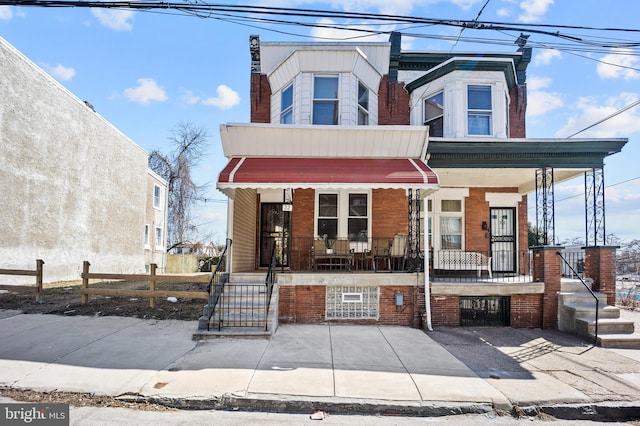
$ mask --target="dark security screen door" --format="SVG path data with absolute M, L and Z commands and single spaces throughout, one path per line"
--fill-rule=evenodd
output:
M 289 267 L 290 227 L 290 211 L 283 211 L 283 204 L 279 203 L 261 203 L 260 234 L 260 267 L 269 267 L 271 253 L 274 246 L 276 247 L 276 258 L 277 266 L 282 267 Z
M 491 224 L 491 244 L 492 270 L 496 272 L 516 272 L 516 233 L 515 208 L 490 208 Z

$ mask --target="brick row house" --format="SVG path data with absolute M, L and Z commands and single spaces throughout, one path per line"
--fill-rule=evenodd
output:
M 538 251 L 529 250 L 527 195 L 537 190 L 541 175 L 552 169 L 555 184 L 603 167 L 605 157 L 621 150 L 626 139 L 527 139 L 525 134 L 526 72 L 532 49 L 523 44 L 513 53 L 404 52 L 400 50 L 401 35 L 393 32 L 388 43 L 293 43 L 263 42 L 251 35 L 251 122 L 221 125 L 221 141 L 228 163 L 218 177 L 217 187 L 229 197 L 228 236 L 233 241 L 228 250 L 228 271 L 232 274 L 263 269 L 270 265 L 272 249 L 278 268 L 276 293 L 279 323 L 341 322 L 402 325 L 429 328 L 435 325 L 499 324 L 520 327 L 557 327 L 557 302 L 550 301 L 561 277 L 550 272 L 557 261 L 544 246 Z

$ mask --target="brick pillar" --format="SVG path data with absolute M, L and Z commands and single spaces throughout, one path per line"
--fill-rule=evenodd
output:
M 558 329 L 558 294 L 561 289 L 561 258 L 557 254 L 564 247 L 552 246 L 541 246 L 533 248 L 533 281 L 544 282 L 544 291 L 542 305 L 542 329 Z
M 593 279 L 593 283 L 592 290 L 604 293 L 607 297 L 607 305 L 615 306 L 616 270 L 615 264 L 616 256 L 616 249 L 619 247 L 611 246 L 593 246 L 591 247 L 585 247 L 585 270 L 584 274 L 585 278 L 589 278 Z

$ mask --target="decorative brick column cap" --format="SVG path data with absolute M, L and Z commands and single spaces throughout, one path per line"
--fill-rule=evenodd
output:
M 607 245 L 603 246 L 584 246 L 580 248 L 585 250 L 590 249 L 608 249 L 613 250 L 618 249 L 621 247 L 619 246 L 610 246 Z
M 530 249 L 535 250 L 561 250 L 565 248 L 564 246 L 546 245 L 543 245 L 539 246 L 531 246 Z

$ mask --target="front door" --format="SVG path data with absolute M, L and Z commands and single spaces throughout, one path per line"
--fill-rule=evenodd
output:
M 260 267 L 269 267 L 271 253 L 274 246 L 276 247 L 276 258 L 277 266 L 282 267 L 289 267 L 290 229 L 290 211 L 283 211 L 283 203 L 261 203 L 260 234 Z
M 517 255 L 516 250 L 516 231 L 515 208 L 490 208 L 491 225 L 490 229 L 491 235 L 491 244 L 492 270 L 496 272 L 515 272 Z

